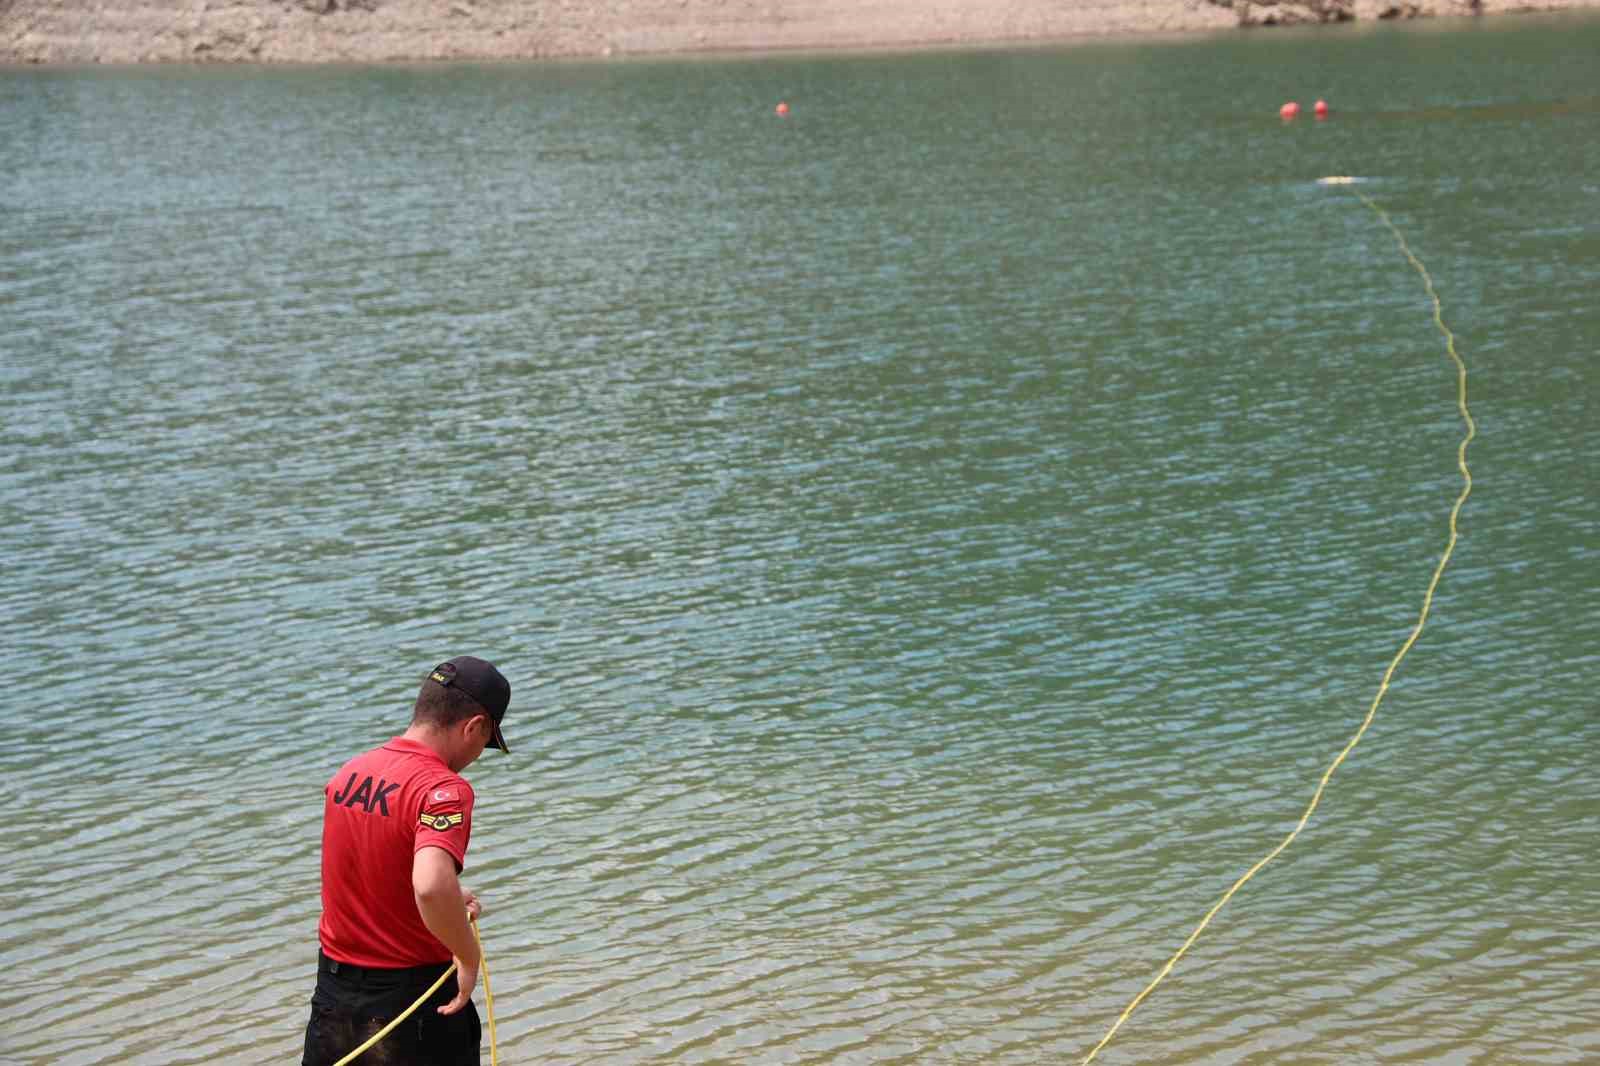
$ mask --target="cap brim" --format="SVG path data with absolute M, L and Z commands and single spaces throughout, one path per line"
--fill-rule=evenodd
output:
M 505 753 L 509 754 L 509 749 L 505 742 L 499 723 L 494 722 L 491 718 L 492 728 L 492 735 L 489 745 L 498 749 Z

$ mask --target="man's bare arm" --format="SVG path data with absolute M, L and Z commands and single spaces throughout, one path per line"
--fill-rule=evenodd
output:
M 425 925 L 455 956 L 458 992 L 453 1001 L 437 1009 L 440 1014 L 454 1014 L 469 1002 L 476 980 L 480 960 L 476 941 L 469 923 L 462 890 L 457 876 L 454 857 L 442 848 L 426 846 L 414 854 L 412 877 L 416 905 Z

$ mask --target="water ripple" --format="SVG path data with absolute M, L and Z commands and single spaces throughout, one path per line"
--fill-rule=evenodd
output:
M 466 881 L 484 897 L 503 1063 L 1032 1063 L 1081 1057 L 1227 885 L 1288 831 L 1413 621 L 1456 486 L 1450 380 L 1414 279 L 1367 216 L 1307 182 L 1353 151 L 1439 278 L 1483 411 L 1473 500 L 1428 632 L 1301 840 L 1241 894 L 1104 1054 L 1108 1063 L 1581 1063 L 1600 1057 L 1595 951 L 1596 718 L 1582 682 L 1594 665 L 1591 354 L 1600 261 L 1576 182 L 1591 169 L 1579 113 L 1503 129 L 1338 122 L 1290 129 L 1228 110 L 1288 64 L 1331 64 L 1354 104 L 1367 70 L 1404 71 L 1450 100 L 1524 93 L 1512 55 L 1536 55 L 1549 93 L 1592 32 L 1532 28 L 1455 36 L 1444 60 L 1403 49 L 1410 37 L 1224 42 L 1009 54 L 396 70 L 9 72 L 0 85 L 17 134 L 0 143 L 0 376 L 12 401 L 0 426 L 0 603 L 14 675 L 1 704 L 0 795 L 14 820 L 2 883 L 0 1058 L 30 1065 L 292 1061 L 313 979 L 321 784 L 345 756 L 400 729 L 421 669 L 458 649 L 494 656 L 513 679 L 512 756 L 473 767 L 480 803 Z M 787 124 L 752 119 L 749 100 L 810 98 Z M 1475 159 L 1472 195 L 1439 166 Z

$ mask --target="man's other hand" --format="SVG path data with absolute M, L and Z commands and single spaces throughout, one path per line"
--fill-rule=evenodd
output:
M 475 986 L 479 967 L 476 959 L 469 961 L 458 956 L 455 959 L 456 969 L 457 995 L 448 1003 L 435 1009 L 441 1015 L 450 1015 L 459 1011 L 471 1001 L 471 996 Z

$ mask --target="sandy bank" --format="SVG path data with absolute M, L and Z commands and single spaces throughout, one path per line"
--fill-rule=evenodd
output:
M 1252 0 L 60 0 L 0 0 L 0 63 L 303 62 L 498 59 L 685 52 L 913 46 L 1038 41 L 1093 36 L 1214 30 L 1242 26 L 1600 7 L 1600 0 L 1290 0 L 1270 4 Z

